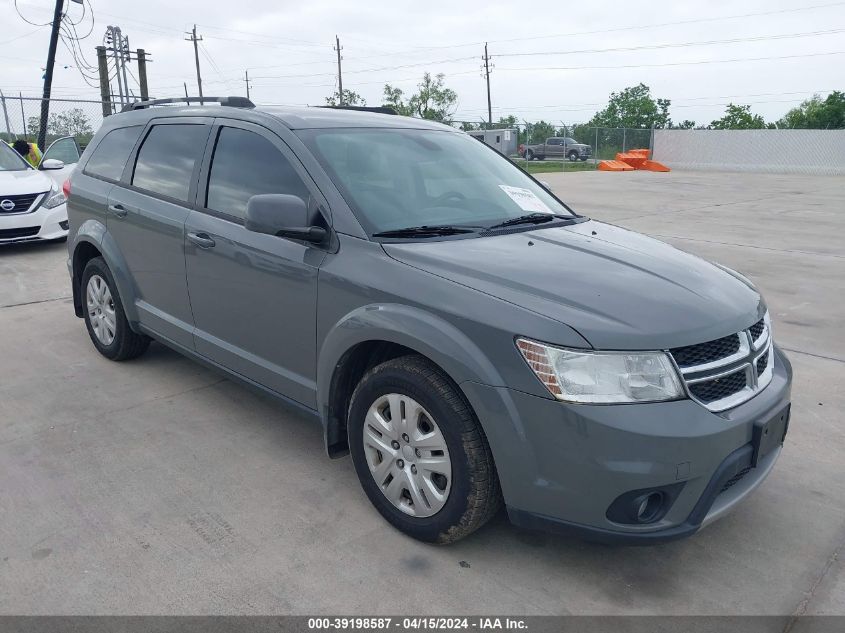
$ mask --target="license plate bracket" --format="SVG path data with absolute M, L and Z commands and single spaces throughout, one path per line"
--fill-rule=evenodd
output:
M 753 451 L 751 463 L 751 467 L 756 467 L 759 460 L 769 453 L 777 447 L 783 444 L 789 426 L 790 412 L 791 405 L 788 404 L 772 417 L 764 421 L 758 421 L 754 423 L 752 434 L 752 439 Z

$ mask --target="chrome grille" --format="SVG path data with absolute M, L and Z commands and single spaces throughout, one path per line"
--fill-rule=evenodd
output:
M 30 210 L 36 201 L 43 193 L 32 193 L 34 194 L 10 195 L 0 195 L 0 214 L 11 214 L 24 213 Z
M 768 312 L 762 319 L 745 330 L 716 340 L 669 350 L 684 379 L 689 396 L 713 412 L 726 410 L 745 402 L 770 383 L 772 376 L 772 343 L 770 322 Z

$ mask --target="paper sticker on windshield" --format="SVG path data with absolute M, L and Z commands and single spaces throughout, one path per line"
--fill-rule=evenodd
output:
M 529 212 L 535 212 L 552 214 L 553 212 L 545 203 L 530 190 L 522 188 L 504 185 L 499 185 L 503 192 L 509 196 L 522 210 Z

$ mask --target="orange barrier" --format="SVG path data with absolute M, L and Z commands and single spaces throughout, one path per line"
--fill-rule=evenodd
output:
M 641 166 L 640 169 L 657 172 L 667 172 L 671 171 L 669 167 L 659 162 L 650 160 L 645 160 Z
M 657 172 L 670 172 L 670 168 L 663 164 L 649 159 L 650 150 L 639 148 L 621 152 L 616 154 L 615 160 L 601 161 L 596 168 L 603 171 L 619 171 L 642 170 Z
M 625 152 L 627 153 L 616 153 L 616 161 L 620 161 L 628 164 L 635 169 L 640 169 L 642 165 L 647 159 L 647 157 L 637 153 Z
M 632 166 L 624 162 L 617 160 L 605 160 L 598 163 L 597 169 L 603 171 L 630 171 L 634 169 Z

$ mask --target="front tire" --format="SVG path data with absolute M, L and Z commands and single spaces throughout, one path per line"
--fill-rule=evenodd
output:
M 568 153 L 568 157 L 571 162 L 576 162 L 579 158 L 579 154 L 577 151 L 573 150 Z
M 105 357 L 115 361 L 128 360 L 139 356 L 145 352 L 150 342 L 150 338 L 132 331 L 127 320 L 114 279 L 103 257 L 95 257 L 88 262 L 83 271 L 81 282 L 81 289 L 84 311 L 84 318 L 89 335 L 96 349 Z
M 369 499 L 387 521 L 406 534 L 425 542 L 450 543 L 465 537 L 486 523 L 498 510 L 501 504 L 501 492 L 491 452 L 485 436 L 470 406 L 454 384 L 440 369 L 423 357 L 411 355 L 389 360 L 369 371 L 362 379 L 353 393 L 349 410 L 348 427 L 350 449 L 358 477 Z

